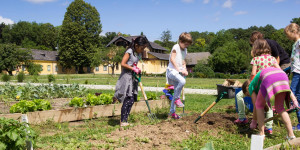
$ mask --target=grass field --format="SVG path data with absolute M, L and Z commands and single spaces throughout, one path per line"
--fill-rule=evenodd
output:
M 109 75 L 105 75 L 83 74 L 73 74 L 71 75 L 54 75 L 56 80 L 55 83 L 60 84 L 68 84 L 73 83 L 84 84 L 105 85 L 115 85 L 119 77 L 119 75 L 115 75 L 113 76 Z M 224 79 L 196 78 L 187 78 L 185 87 L 187 88 L 202 89 L 216 89 L 216 84 L 222 84 L 224 81 Z M 143 75 L 142 80 L 144 86 L 159 87 L 164 87 L 166 82 L 166 78 L 164 77 L 144 77 Z M 46 75 L 38 75 L 37 79 L 39 83 L 48 83 L 48 76 Z M 34 82 L 34 76 L 26 76 L 24 81 L 22 82 Z M 11 77 L 11 82 L 17 82 L 16 76 Z M 244 79 L 237 79 L 241 82 L 243 82 L 246 80 Z
M 42 125 L 35 126 L 31 126 L 40 135 L 37 140 L 36 146 L 40 149 L 114 149 L 118 148 L 121 149 L 126 146 L 129 139 L 123 139 L 115 140 L 108 138 L 108 135 L 117 130 L 119 130 L 119 122 L 120 116 L 114 117 L 106 117 L 78 122 L 62 123 L 57 123 L 49 122 Z M 217 135 L 212 135 L 209 130 L 202 131 L 185 139 L 180 142 L 171 142 L 168 149 L 200 149 L 208 143 L 213 143 L 215 149 L 250 149 L 250 142 L 251 140 L 249 134 L 238 133 L 238 125 L 233 127 L 237 131 L 233 133 L 219 127 Z M 204 95 L 186 94 L 186 109 L 189 113 L 189 115 L 202 112 L 216 99 L 216 96 L 208 95 Z M 159 125 L 166 121 L 169 108 L 159 109 L 154 111 L 160 120 L 156 123 L 150 122 L 145 113 L 131 114 L 129 122 L 133 123 L 134 125 L 124 130 L 129 130 L 133 129 L 139 125 Z M 280 120 L 275 120 L 273 126 L 273 135 L 266 137 L 265 143 L 265 147 L 267 147 L 284 142 L 284 138 L 287 133 Z M 211 113 L 216 112 L 222 114 L 235 114 L 234 99 L 223 99 L 214 107 L 208 112 Z M 138 137 L 134 140 L 142 144 L 151 141 L 151 139 Z M 296 118 L 294 113 L 291 116 L 293 124 L 296 124 Z M 248 113 L 248 117 L 251 118 L 252 113 Z M 191 126 L 195 125 L 191 122 L 187 122 Z M 177 109 L 179 114 L 183 109 Z M 93 94 L 96 90 L 89 90 Z M 300 134 L 300 133 L 295 133 L 297 138 Z M 105 92 L 113 92 L 111 91 L 102 91 Z

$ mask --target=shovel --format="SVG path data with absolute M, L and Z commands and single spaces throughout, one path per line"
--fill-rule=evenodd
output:
M 133 74 L 136 79 L 137 79 L 143 95 L 147 106 L 149 111 L 148 116 L 148 117 L 150 120 L 151 121 L 155 121 L 157 119 L 156 115 L 151 112 L 150 106 L 148 102 L 147 96 L 143 88 L 143 86 L 141 80 L 141 75 L 140 73 L 138 78 L 135 73 Z
M 279 117 L 280 115 L 279 114 L 270 118 L 266 119 L 265 120 L 264 122 L 266 123 Z M 292 112 L 295 112 L 299 110 L 299 108 L 293 108 L 295 109 L 291 109 L 286 112 L 289 114 Z
M 182 89 L 182 101 L 184 105 L 182 114 L 179 115 L 183 116 L 187 116 L 188 115 L 184 112 L 185 108 L 185 100 L 184 87 Z
M 227 92 L 222 92 L 220 96 L 218 97 L 217 98 L 203 113 L 193 122 L 196 123 L 200 118 L 201 120 L 201 116 L 202 118 L 212 107 L 222 99 L 225 94 L 227 94 Z

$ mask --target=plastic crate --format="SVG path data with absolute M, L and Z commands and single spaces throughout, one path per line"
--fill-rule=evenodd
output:
M 221 84 L 217 84 L 217 89 L 218 95 L 219 97 L 221 93 L 226 92 L 227 92 L 226 96 L 225 94 L 223 98 L 228 98 L 230 99 L 235 97 L 235 89 L 240 87 L 228 86 L 224 86 Z
M 244 97 L 244 102 L 246 107 L 252 112 L 253 112 L 253 105 L 251 97 Z M 235 91 L 235 101 L 236 111 L 238 114 L 238 108 L 236 94 L 242 90 L 242 88 L 236 88 Z

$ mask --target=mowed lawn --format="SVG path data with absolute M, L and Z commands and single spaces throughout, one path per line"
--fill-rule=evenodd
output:
M 55 79 L 55 83 L 60 84 L 68 84 L 75 83 L 82 84 L 103 85 L 115 85 L 119 77 L 119 75 L 105 75 L 83 74 L 72 74 L 68 75 L 65 74 L 61 75 L 54 75 Z M 187 88 L 202 89 L 216 89 L 216 84 L 222 84 L 224 81 L 224 79 L 204 78 L 186 78 L 186 83 L 185 87 Z M 166 77 L 152 77 L 142 76 L 142 80 L 141 80 L 144 86 L 159 87 L 164 87 L 166 82 Z M 27 75 L 29 76 L 25 76 L 25 80 L 23 82 L 28 83 L 26 82 L 31 82 L 48 83 L 48 76 L 46 75 L 40 75 L 36 77 Z M 16 76 L 12 76 L 10 82 L 17 82 L 17 80 Z M 243 83 L 246 79 L 236 79 Z

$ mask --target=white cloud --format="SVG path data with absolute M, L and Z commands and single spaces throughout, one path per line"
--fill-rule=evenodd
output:
M 14 24 L 14 20 L 13 22 L 12 20 L 7 18 L 2 18 L 4 17 L 0 16 L 0 23 L 2 23 L 2 22 L 7 25 L 10 24 Z
M 194 2 L 194 0 L 180 0 L 185 3 L 190 3 Z
M 223 3 L 223 8 L 230 8 L 231 9 L 233 4 L 231 0 L 226 0 L 224 4 Z
M 248 13 L 247 11 L 238 11 L 233 14 L 235 15 L 244 15 Z
M 274 0 L 274 3 L 277 3 L 285 1 L 286 0 Z
M 210 0 L 203 0 L 203 3 L 206 4 L 210 2 Z
M 32 3 L 40 3 L 49 2 L 53 2 L 57 0 L 25 0 Z

